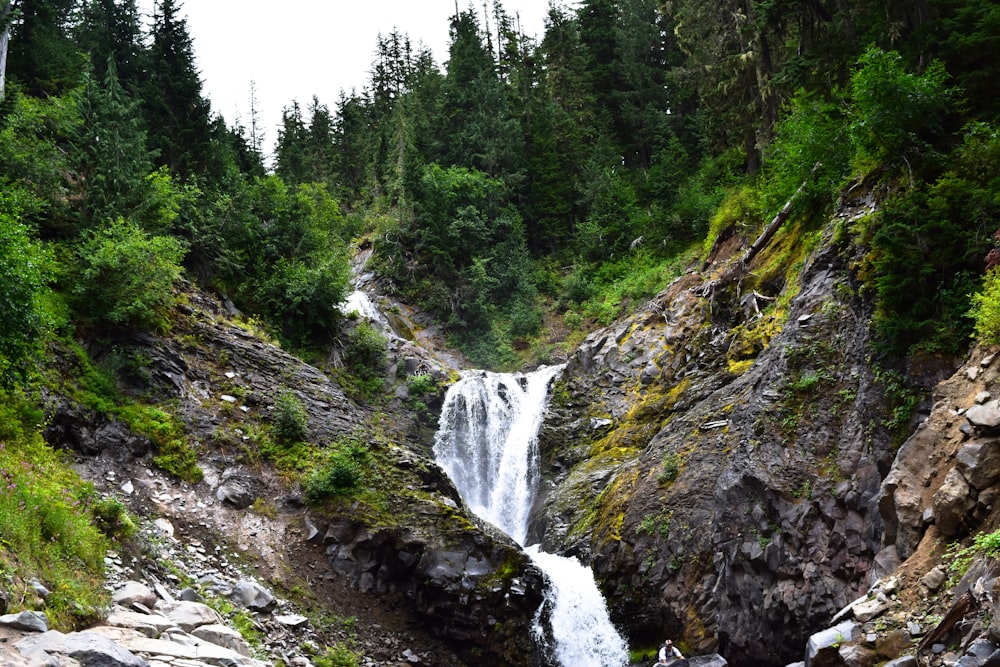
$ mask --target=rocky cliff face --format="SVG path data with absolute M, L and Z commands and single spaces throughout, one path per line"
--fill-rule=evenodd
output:
M 70 353 L 56 362 L 67 379 L 66 389 L 47 396 L 51 414 L 46 436 L 52 445 L 75 452 L 77 469 L 103 492 L 121 495 L 136 514 L 150 522 L 161 516 L 213 543 L 236 549 L 252 562 L 267 584 L 305 591 L 314 604 L 363 621 L 361 648 L 377 663 L 402 659 L 391 647 L 410 646 L 430 664 L 463 664 L 467 661 L 525 665 L 531 654 L 530 623 L 541 601 L 541 575 L 511 540 L 472 517 L 461 505 L 454 487 L 436 464 L 425 455 L 429 419 L 407 409 L 405 383 L 409 373 L 431 373 L 442 383 L 449 373 L 434 358 L 404 340 L 391 341 L 389 381 L 400 380 L 395 398 L 374 408 L 351 400 L 330 376 L 225 320 L 220 306 L 207 296 L 192 292 L 169 337 L 119 331 L 88 347 L 91 356 L 108 368 L 119 368 L 123 358 L 129 367 L 118 374 L 119 388 L 138 401 L 158 406 L 181 420 L 184 440 L 194 448 L 204 478 L 190 485 L 155 469 L 151 461 L 158 443 L 129 429 L 123 421 L 83 407 L 72 389 L 72 376 L 81 372 Z M 360 439 L 369 453 L 368 492 L 336 497 L 319 507 L 306 508 L 301 489 L 271 467 L 263 453 L 265 425 L 271 423 L 278 396 L 290 390 L 307 414 L 309 441 L 321 447 L 343 438 Z M 400 641 L 380 642 L 382 636 L 403 637 Z
M 828 231 L 777 236 L 770 255 L 784 254 L 777 267 L 765 254 L 748 270 L 746 283 L 706 294 L 704 275 L 691 273 L 680 278 L 633 318 L 592 334 L 569 361 L 541 442 L 551 473 L 534 528 L 550 548 L 582 553 L 594 566 L 616 618 L 635 646 L 654 645 L 665 636 L 681 637 L 693 652 L 718 651 L 735 663 L 782 664 L 800 659 L 806 639 L 882 574 L 877 556 L 883 531 L 878 507 L 881 482 L 894 458 L 886 428 L 883 392 L 871 367 L 868 328 L 870 313 L 851 270 L 854 249 L 834 243 Z M 847 203 L 838 214 L 843 224 L 872 210 L 870 197 Z

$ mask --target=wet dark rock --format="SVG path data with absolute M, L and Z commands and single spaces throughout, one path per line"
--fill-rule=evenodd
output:
M 223 474 L 215 493 L 217 500 L 230 504 L 237 509 L 245 509 L 251 506 L 258 497 L 262 486 L 255 476 L 241 469 L 227 469 Z
M 547 550 L 575 554 L 592 565 L 616 623 L 634 645 L 680 635 L 694 653 L 718 651 L 735 663 L 774 665 L 797 658 L 811 628 L 822 627 L 840 609 L 866 592 L 874 577 L 880 545 L 878 501 L 882 476 L 890 469 L 894 452 L 886 435 L 869 428 L 882 409 L 881 390 L 869 368 L 868 309 L 861 301 L 840 299 L 851 279 L 842 257 L 826 249 L 809 258 L 787 318 L 792 323 L 807 315 L 808 326 L 786 326 L 739 376 L 732 373 L 726 355 L 738 347 L 729 326 L 744 322 L 728 292 L 707 299 L 698 293 L 701 277 L 684 275 L 631 318 L 591 334 L 570 358 L 556 388 L 538 443 L 546 469 L 528 538 L 538 537 Z M 848 402 L 825 390 L 801 394 L 790 385 L 813 372 L 852 397 Z M 606 431 L 596 434 L 586 427 L 593 416 L 612 421 Z M 894 567 L 898 554 L 886 553 L 879 567 L 886 572 Z M 914 521 L 920 531 L 923 506 L 916 503 Z M 653 364 L 660 370 L 654 382 L 649 371 Z

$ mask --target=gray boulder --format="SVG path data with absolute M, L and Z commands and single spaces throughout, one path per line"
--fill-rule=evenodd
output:
M 0 625 L 7 626 L 16 629 L 34 632 L 44 633 L 49 630 L 47 617 L 43 612 L 31 611 L 22 611 L 22 612 L 0 616 Z
M 221 616 L 214 610 L 203 603 L 183 601 L 159 604 L 157 610 L 185 632 L 190 632 L 196 628 L 205 625 L 220 624 L 224 622 Z
M 234 651 L 244 656 L 251 656 L 251 651 L 249 645 L 239 632 L 228 626 L 219 624 L 213 624 L 198 627 L 193 630 L 191 634 L 200 639 L 205 641 Z
M 985 403 L 971 407 L 965 414 L 967 420 L 975 427 L 986 430 L 995 428 L 1000 426 L 1000 401 L 996 400 L 991 400 Z
M 973 490 L 957 468 L 951 468 L 941 486 L 933 495 L 932 500 L 937 529 L 944 535 L 948 537 L 958 537 L 968 530 L 968 523 L 971 512 L 975 509 L 976 501 Z
M 84 631 L 71 633 L 65 637 L 65 653 L 76 660 L 84 667 L 150 667 L 147 661 L 135 655 L 120 645 L 98 634 Z
M 240 604 L 244 607 L 253 611 L 262 612 L 269 612 L 276 606 L 277 602 L 272 594 L 254 581 L 245 580 L 238 583 L 233 590 L 231 597 L 234 601 Z
M 132 606 L 135 603 L 139 603 L 148 608 L 153 608 L 156 604 L 157 600 L 157 596 L 154 591 L 147 586 L 141 583 L 133 581 L 129 581 L 124 584 L 112 594 L 112 601 L 117 604 L 126 607 Z
M 956 466 L 970 485 L 977 490 L 982 490 L 995 484 L 1000 480 L 1000 442 L 993 440 L 985 440 L 971 443 L 960 448 L 956 455 Z
M 860 636 L 861 627 L 851 619 L 832 627 L 813 634 L 808 640 L 805 654 L 804 667 L 817 667 L 818 663 L 827 664 L 836 664 L 842 662 L 839 653 L 839 648 L 842 644 L 856 640 Z M 833 654 L 837 654 L 835 660 Z

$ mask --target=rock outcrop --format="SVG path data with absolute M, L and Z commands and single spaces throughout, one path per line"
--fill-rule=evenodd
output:
M 183 424 L 183 439 L 194 450 L 203 479 L 189 484 L 156 470 L 151 460 L 161 446 L 152 437 L 133 432 L 123 420 L 81 406 L 72 391 L 47 396 L 51 417 L 45 436 L 53 446 L 75 452 L 77 469 L 103 492 L 122 496 L 137 516 L 162 517 L 204 533 L 256 559 L 267 580 L 293 587 L 317 580 L 325 594 L 358 600 L 378 618 L 380 606 L 402 615 L 426 645 L 440 645 L 441 662 L 459 664 L 464 660 L 517 664 L 532 653 L 530 625 L 541 600 L 542 577 L 514 542 L 472 517 L 442 470 L 427 456 L 427 416 L 411 411 L 406 390 L 376 410 L 350 398 L 328 374 L 225 320 L 222 308 L 206 295 L 193 293 L 168 337 L 115 331 L 102 343 L 89 346 L 92 358 L 115 371 L 121 389 L 135 399 L 164 405 Z M 365 473 L 371 492 L 358 497 L 336 496 L 307 512 L 302 491 L 262 460 L 268 432 L 279 396 L 290 391 L 305 413 L 309 442 L 321 448 L 347 440 L 364 441 L 369 469 Z M 390 343 L 386 383 L 405 389 L 407 378 L 420 372 L 442 382 L 450 371 L 411 343 L 395 337 Z M 268 613 L 274 601 L 248 588 L 243 604 L 255 612 Z M 64 354 L 59 364 L 68 377 L 81 373 L 72 354 Z M 424 412 L 437 399 L 424 395 Z
M 533 532 L 550 548 L 579 554 L 592 563 L 616 619 L 634 646 L 653 645 L 663 636 L 681 637 L 692 652 L 718 651 L 733 663 L 780 664 L 798 659 L 809 635 L 867 589 L 878 575 L 881 530 L 878 503 L 881 482 L 893 459 L 885 428 L 883 393 L 870 364 L 868 305 L 859 295 L 851 267 L 851 248 L 838 246 L 827 236 L 803 259 L 800 273 L 759 270 L 751 286 L 703 295 L 703 275 L 683 275 L 635 316 L 589 336 L 569 360 L 540 442 L 550 473 Z M 842 217 L 863 216 L 871 204 L 861 199 L 844 207 Z

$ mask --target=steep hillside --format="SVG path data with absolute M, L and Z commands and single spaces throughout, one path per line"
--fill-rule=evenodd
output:
M 82 380 L 88 373 L 77 356 L 57 352 L 59 377 L 47 399 L 51 415 L 45 436 L 53 446 L 74 451 L 76 467 L 101 493 L 119 496 L 142 523 L 165 518 L 196 543 L 241 555 L 263 580 L 298 605 L 312 609 L 321 634 L 325 619 L 342 619 L 325 629 L 352 649 L 379 662 L 399 659 L 400 646 L 412 648 L 436 665 L 481 660 L 520 664 L 530 655 L 530 622 L 540 602 L 540 576 L 512 541 L 466 512 L 449 480 L 427 456 L 433 421 L 422 401 L 434 404 L 436 388 L 423 397 L 409 393 L 407 381 L 418 375 L 436 386 L 448 380 L 449 372 L 424 351 L 401 339 L 391 341 L 387 374 L 392 400 L 360 402 L 347 396 L 338 381 L 229 321 L 220 303 L 200 292 L 190 291 L 169 335 L 136 334 L 122 329 L 87 345 L 95 365 L 115 370 L 118 388 L 128 400 L 158 411 L 166 428 L 190 453 L 188 482 L 164 472 L 161 457 L 176 444 L 81 402 Z M 282 404 L 290 402 L 302 410 L 304 433 L 296 439 L 280 438 Z M 119 547 L 138 551 L 137 574 L 159 571 L 154 549 L 124 544 Z M 346 635 L 337 629 L 345 622 L 355 629 Z
M 535 527 L 550 548 L 579 552 L 594 565 L 614 613 L 635 646 L 655 646 L 664 636 L 680 637 L 692 652 L 718 651 L 737 664 L 782 664 L 800 660 L 808 637 L 897 564 L 879 557 L 883 532 L 878 493 L 895 455 L 887 423 L 892 397 L 873 363 L 869 329 L 872 309 L 856 273 L 865 251 L 849 242 L 851 230 L 877 207 L 877 194 L 858 188 L 822 226 L 803 227 L 805 221 L 790 221 L 749 265 L 735 267 L 742 249 L 720 247 L 708 271 L 682 276 L 633 317 L 591 335 L 573 355 L 555 392 L 555 417 L 547 423 L 542 446 L 549 463 L 549 489 Z

